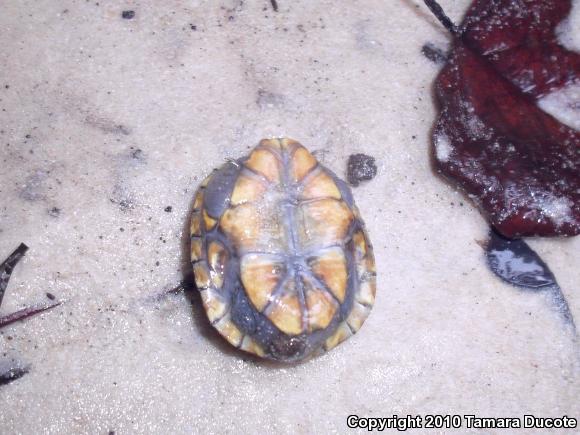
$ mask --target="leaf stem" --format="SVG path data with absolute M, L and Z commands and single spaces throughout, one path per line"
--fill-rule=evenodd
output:
M 424 2 L 433 14 L 441 23 L 453 36 L 457 36 L 459 34 L 459 30 L 457 26 L 453 22 L 445 13 L 443 9 L 436 0 L 424 0 Z

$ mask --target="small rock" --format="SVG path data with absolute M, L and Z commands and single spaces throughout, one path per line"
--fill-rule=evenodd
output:
M 169 213 L 172 212 L 172 206 L 169 206 L 165 207 L 164 211 Z
M 145 159 L 145 157 L 144 153 L 141 149 L 137 148 L 138 149 L 134 149 L 131 153 L 132 158 L 133 158 L 137 160 L 141 160 L 141 161 Z
M 49 210 L 48 211 L 49 216 L 54 217 L 59 217 L 60 213 L 61 213 L 61 209 L 57 208 L 58 207 L 54 207 Z
M 122 18 L 125 19 L 133 19 L 135 16 L 135 11 L 131 10 L 124 10 L 126 11 L 122 11 Z
M 377 167 L 375 163 L 375 158 L 364 154 L 353 154 L 349 156 L 347 167 L 347 178 L 349 183 L 353 186 L 358 186 L 361 181 L 367 181 L 373 179 L 377 173 Z

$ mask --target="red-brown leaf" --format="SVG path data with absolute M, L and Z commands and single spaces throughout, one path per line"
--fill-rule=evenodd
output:
M 507 237 L 573 235 L 580 234 L 580 132 L 563 124 L 539 108 L 536 100 L 554 91 L 580 81 L 580 55 L 563 48 L 556 39 L 555 28 L 569 13 L 571 5 L 569 0 L 476 0 L 469 9 L 454 43 L 450 59 L 437 78 L 436 93 L 442 111 L 433 132 L 435 164 L 440 172 L 453 180 L 470 195 L 497 229 Z

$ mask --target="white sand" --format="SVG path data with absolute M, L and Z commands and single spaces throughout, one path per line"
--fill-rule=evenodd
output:
M 137 1 L 64 2 L 42 1 L 4 2 L 0 16 L 0 160 L 0 253 L 2 257 L 23 241 L 32 249 L 15 272 L 0 312 L 5 314 L 32 303 L 46 301 L 46 290 L 67 303 L 53 311 L 0 331 L 0 359 L 14 358 L 31 366 L 30 374 L 0 389 L 0 433 L 138 434 L 143 433 L 344 433 L 347 415 L 376 416 L 441 413 L 486 416 L 579 416 L 580 375 L 574 363 L 577 350 L 544 299 L 512 289 L 492 276 L 476 241 L 486 239 L 487 225 L 477 210 L 430 170 L 430 130 L 436 116 L 431 91 L 438 67 L 420 55 L 421 46 L 428 41 L 445 48 L 448 36 L 419 2 L 364 0 L 352 2 L 278 0 L 280 12 L 272 12 L 269 2 Z M 198 306 L 194 310 L 183 295 L 171 296 L 159 304 L 147 298 L 179 282 L 186 259 L 187 219 L 193 193 L 201 179 L 228 157 L 240 157 L 263 137 L 285 134 L 301 141 L 342 176 L 349 153 L 364 152 L 377 158 L 378 177 L 353 190 L 374 242 L 378 273 L 378 297 L 374 310 L 359 334 L 327 355 L 293 368 L 260 363 L 232 352 L 211 330 Z M 576 318 L 580 319 L 580 270 L 577 265 L 580 239 L 531 241 L 556 274 Z M 469 1 L 440 1 L 457 22 Z M 123 8 L 137 11 L 133 21 L 119 18 Z

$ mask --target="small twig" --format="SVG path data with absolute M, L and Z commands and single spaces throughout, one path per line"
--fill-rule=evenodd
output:
M 2 303 L 3 297 L 12 273 L 13 269 L 25 254 L 28 248 L 24 243 L 21 243 L 0 266 L 0 306 Z
M 148 300 L 153 301 L 159 301 L 171 294 L 178 294 L 184 292 L 189 292 L 196 289 L 195 283 L 192 277 L 187 277 L 176 286 L 162 291 L 156 294 L 149 297 Z
M 154 300 L 158 300 L 162 299 L 166 296 L 172 294 L 178 294 L 184 291 L 185 291 L 185 285 L 184 287 L 183 282 L 181 283 L 180 283 L 176 286 L 163 291 L 160 293 L 154 296 L 153 297 Z
M 434 15 L 441 23 L 452 35 L 456 36 L 459 34 L 459 30 L 457 26 L 453 22 L 445 13 L 442 7 L 438 4 L 436 0 L 423 0 L 426 5 Z
M 7 315 L 0 318 L 0 328 L 2 328 L 18 321 L 24 320 L 37 314 L 51 309 L 62 304 L 62 302 L 57 302 L 47 306 L 39 307 L 28 307 Z
M 278 5 L 276 0 L 271 0 L 271 4 L 274 11 L 277 12 L 278 12 Z

